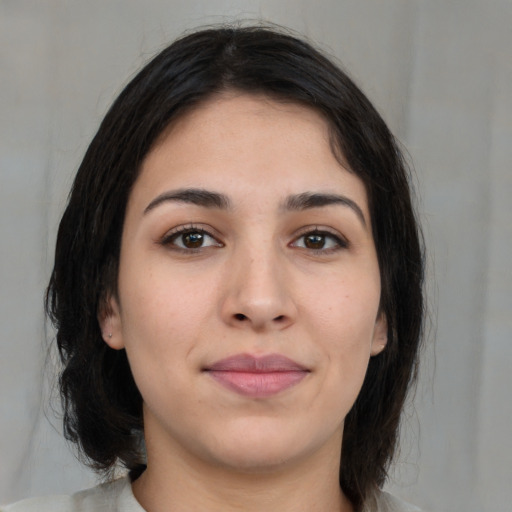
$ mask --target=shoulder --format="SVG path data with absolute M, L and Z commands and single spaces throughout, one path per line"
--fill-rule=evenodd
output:
M 384 491 L 377 491 L 370 499 L 364 509 L 364 512 L 421 512 L 420 508 L 405 502 L 398 498 Z
M 0 508 L 0 512 L 59 512 L 67 512 L 73 510 L 72 505 L 71 496 L 48 496 L 36 498 L 25 499 L 10 505 L 4 506 Z
M 34 498 L 28 499 L 0 508 L 0 512 L 144 512 L 133 496 L 129 479 L 126 477 L 114 481 L 99 485 L 93 488 L 81 491 L 71 495 L 62 495 Z

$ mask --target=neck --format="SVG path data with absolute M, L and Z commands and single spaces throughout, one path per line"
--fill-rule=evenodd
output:
M 150 443 L 148 443 L 148 468 L 133 484 L 134 495 L 147 512 L 241 512 L 259 512 L 273 510 L 284 512 L 353 512 L 352 505 L 342 492 L 339 485 L 339 450 L 333 452 L 331 445 L 325 447 L 326 453 L 317 453 L 300 461 L 285 464 L 280 467 L 241 471 L 233 468 L 214 466 L 207 462 L 188 457 L 177 449 L 170 457 L 159 443 L 158 450 L 153 451 Z

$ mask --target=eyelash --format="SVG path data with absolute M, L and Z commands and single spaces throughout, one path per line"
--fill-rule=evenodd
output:
M 192 225 L 185 225 L 177 228 L 168 233 L 161 239 L 160 244 L 166 246 L 172 246 L 173 250 L 188 254 L 200 252 L 209 247 L 224 247 L 224 244 L 206 229 Z M 330 254 L 349 247 L 349 244 L 347 240 L 336 234 L 324 229 L 307 227 L 288 245 L 318 254 L 325 255 Z M 197 247 L 181 247 L 175 244 L 176 240 L 187 234 L 199 234 L 210 238 L 216 242 L 207 246 L 201 245 Z M 302 247 L 298 245 L 298 240 L 303 240 L 308 236 L 318 236 L 324 238 L 324 244 L 327 239 L 331 239 L 334 243 L 333 247 L 321 248 Z
M 312 252 L 316 254 L 327 255 L 349 247 L 349 244 L 347 240 L 339 235 L 328 230 L 317 227 L 306 227 L 302 232 L 290 245 Z M 324 238 L 324 242 L 327 239 L 331 239 L 334 243 L 333 247 L 323 248 L 316 248 L 300 247 L 296 245 L 299 240 L 304 239 L 309 236 L 319 236 Z
M 212 234 L 203 228 L 192 225 L 187 225 L 185 226 L 181 226 L 167 233 L 160 242 L 163 246 L 172 246 L 173 250 L 185 253 L 196 253 L 201 251 L 210 246 L 206 246 L 192 247 L 189 248 L 176 245 L 175 242 L 178 238 L 187 234 L 199 234 L 213 239 L 217 243 L 210 245 L 217 247 L 223 247 L 224 245 L 222 242 L 218 241 L 217 237 Z

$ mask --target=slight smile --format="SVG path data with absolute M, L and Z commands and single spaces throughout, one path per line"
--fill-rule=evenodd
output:
M 308 369 L 288 358 L 279 354 L 271 354 L 263 356 L 255 356 L 248 354 L 239 354 L 216 362 L 203 370 L 223 386 L 241 395 L 254 398 L 265 398 L 279 393 L 299 383 L 310 373 Z

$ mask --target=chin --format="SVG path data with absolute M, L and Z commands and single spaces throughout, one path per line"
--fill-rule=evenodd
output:
M 236 448 L 232 450 L 227 450 L 222 453 L 217 455 L 216 460 L 226 469 L 240 473 L 257 474 L 273 473 L 285 468 L 294 462 L 296 458 L 299 458 L 297 453 L 291 453 L 281 448 L 277 450 L 271 450 L 266 445 L 263 451 L 261 445 L 251 447 L 251 449 L 247 449 L 247 445 L 243 448 Z
M 229 435 L 224 435 L 216 446 L 217 450 L 213 456 L 223 467 L 245 473 L 265 473 L 278 471 L 285 468 L 289 465 L 298 463 L 302 459 L 306 459 L 320 447 L 327 439 L 314 439 L 306 432 L 302 432 L 293 424 L 287 429 L 282 425 L 278 425 L 267 422 L 254 421 L 242 428 L 230 429 Z

